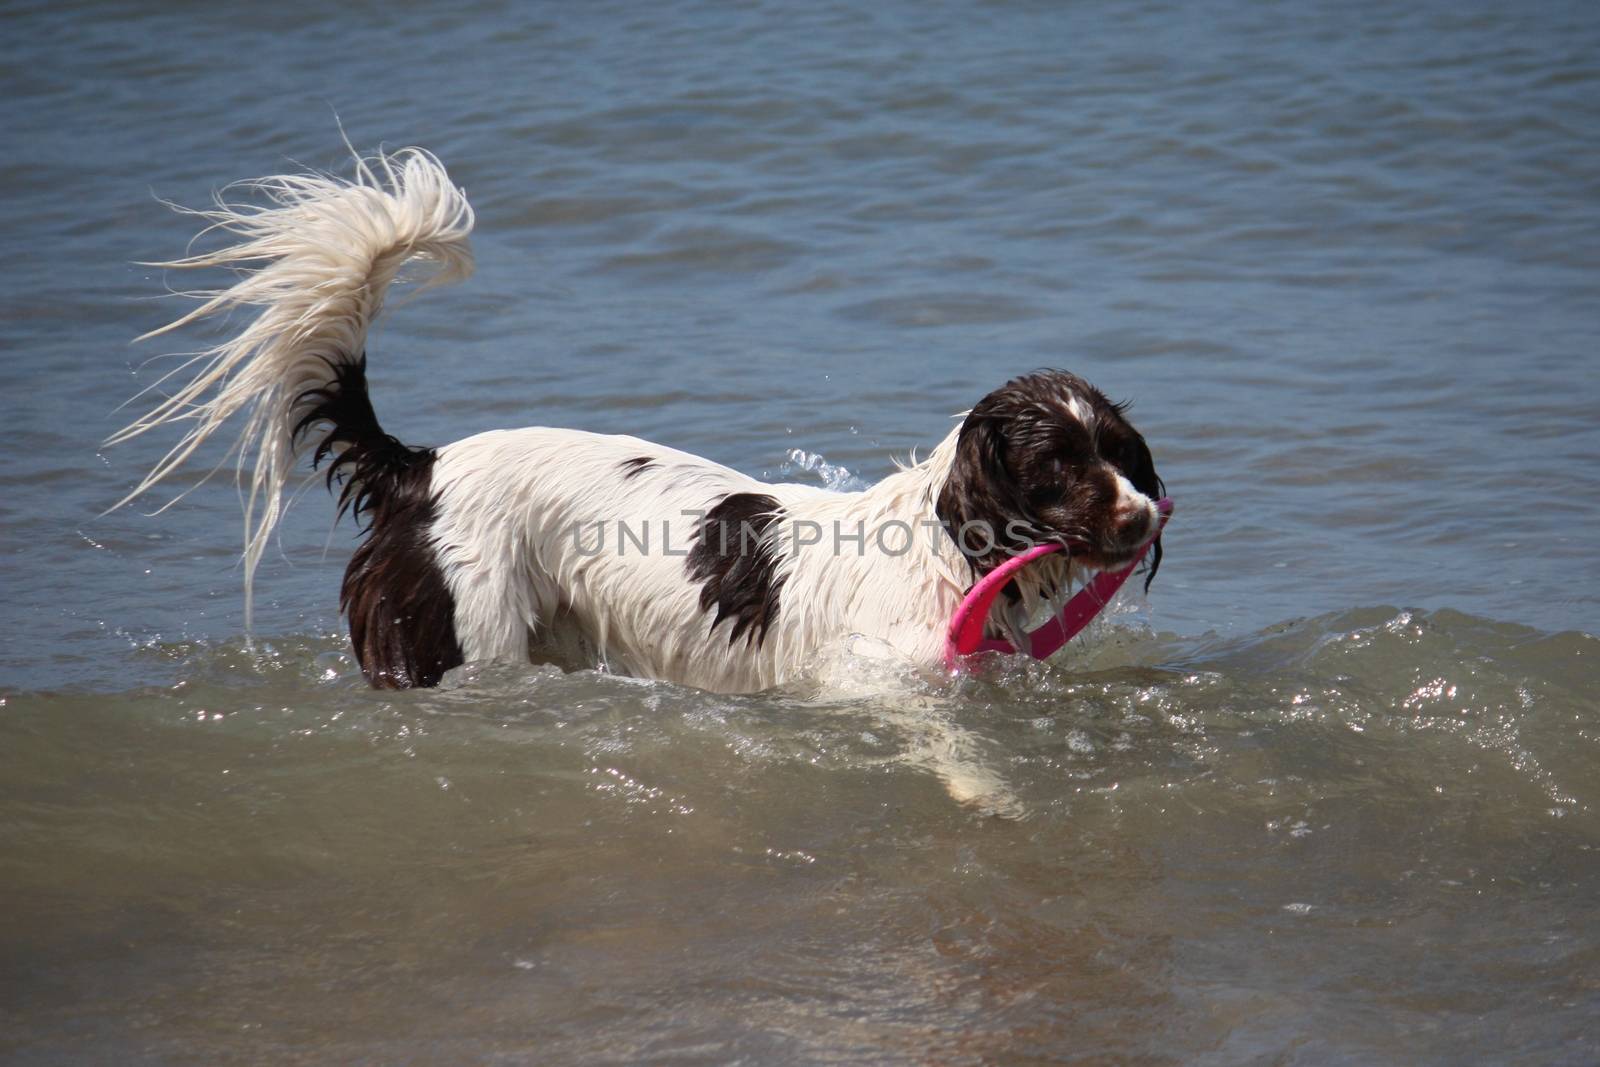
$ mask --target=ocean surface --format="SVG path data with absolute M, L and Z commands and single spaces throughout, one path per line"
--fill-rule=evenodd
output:
M 0 6 L 0 353 L 0 1060 L 8 1064 L 590 1063 L 1589 1064 L 1600 1062 L 1600 14 L 1592 3 L 916 2 L 775 4 L 19 3 Z M 356 535 L 315 484 L 303 493 L 259 575 L 254 636 L 242 626 L 239 499 L 228 477 L 105 515 L 173 439 L 99 444 L 141 408 L 118 406 L 215 333 L 129 344 L 187 306 L 168 290 L 198 283 L 137 264 L 182 255 L 194 225 L 160 202 L 202 207 L 223 183 L 307 166 L 344 170 L 355 147 L 423 145 L 439 154 L 478 210 L 476 278 L 392 307 L 370 345 L 374 401 L 388 431 L 419 445 L 529 423 L 638 434 L 769 478 L 842 486 L 871 482 L 1006 378 L 1043 365 L 1074 370 L 1128 401 L 1177 504 L 1159 579 L 1050 664 L 990 664 L 955 681 L 844 653 L 854 684 L 727 697 L 591 672 L 469 665 L 434 692 L 370 692 L 346 651 L 335 589 Z

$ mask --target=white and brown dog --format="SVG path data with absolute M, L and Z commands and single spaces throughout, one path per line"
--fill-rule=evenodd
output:
M 179 368 L 187 376 L 170 396 L 112 441 L 189 419 L 194 425 L 128 498 L 162 481 L 237 413 L 246 418 L 239 463 L 252 462 L 244 559 L 247 622 L 253 572 L 280 514 L 283 491 L 304 451 L 343 484 L 339 503 L 367 527 L 343 579 L 340 599 L 360 666 L 375 687 L 430 686 L 463 661 L 535 659 L 674 681 L 718 691 L 754 691 L 796 678 L 823 652 L 858 634 L 876 639 L 916 664 L 941 664 L 947 623 L 968 587 L 1012 551 L 1047 540 L 1071 549 L 1030 566 L 989 622 L 994 634 L 1015 636 L 1022 622 L 1092 572 L 1127 564 L 1153 531 L 1162 487 L 1144 439 L 1099 391 L 1073 374 L 1046 370 L 1014 379 L 982 399 L 929 456 L 859 493 L 762 482 L 716 463 L 636 438 L 551 428 L 493 431 L 433 449 L 406 446 L 380 429 L 365 380 L 367 332 L 403 264 L 433 263 L 432 285 L 470 274 L 471 207 L 434 156 L 414 148 L 359 163 L 352 181 L 311 174 L 271 177 L 246 186 L 258 199 L 195 213 L 238 239 L 226 247 L 162 267 L 246 267 L 237 282 L 151 336 L 242 306 L 261 309 L 244 332 Z

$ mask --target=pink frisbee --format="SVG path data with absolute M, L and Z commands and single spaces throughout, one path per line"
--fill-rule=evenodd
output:
M 947 633 L 945 648 L 946 668 L 955 669 L 960 657 L 982 651 L 994 651 L 1013 654 L 1019 651 L 1008 640 L 983 637 L 983 630 L 994 600 L 1014 575 L 1032 561 L 1062 549 L 1061 544 L 1050 543 L 1035 546 L 1018 555 L 1009 558 L 975 584 L 967 593 L 953 615 Z M 1028 634 L 1030 647 L 1024 651 L 1037 659 L 1047 659 L 1086 627 L 1112 599 L 1158 539 L 1174 508 L 1170 497 L 1157 501 L 1158 517 L 1155 531 L 1125 568 L 1112 572 L 1101 572 L 1069 599 L 1057 616 Z

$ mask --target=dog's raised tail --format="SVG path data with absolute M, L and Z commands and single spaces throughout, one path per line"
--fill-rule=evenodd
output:
M 468 238 L 475 219 L 466 198 L 433 155 L 415 148 L 358 160 L 351 180 L 313 173 L 275 176 L 231 186 L 219 193 L 212 209 L 185 212 L 208 221 L 203 238 L 220 231 L 236 238 L 222 248 L 151 266 L 170 268 L 234 268 L 239 278 L 228 288 L 200 293 L 201 304 L 173 322 L 139 338 L 157 337 L 215 315 L 259 307 L 253 320 L 232 339 L 197 354 L 145 391 L 172 387 L 158 405 L 109 439 L 111 445 L 169 424 L 188 423 L 186 433 L 118 507 L 168 478 L 232 417 L 243 412 L 244 428 L 234 444 L 240 481 L 246 483 L 244 572 L 246 625 L 251 618 L 253 574 L 280 516 L 284 489 L 303 452 L 336 453 L 333 469 L 346 478 L 342 502 L 360 511 L 382 505 L 383 481 L 415 453 L 382 432 L 367 400 L 364 371 L 367 334 L 391 284 L 408 262 L 421 261 L 433 267 L 427 286 L 460 280 L 472 272 Z M 325 439 L 313 445 L 303 432 L 318 422 L 332 427 Z

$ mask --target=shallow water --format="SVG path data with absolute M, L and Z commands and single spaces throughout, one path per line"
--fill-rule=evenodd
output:
M 0 15 L 6 159 L 0 166 L 0 382 L 10 441 L 0 475 L 0 894 L 0 1056 L 10 1062 L 617 1062 L 1590 1063 L 1600 1059 L 1600 815 L 1597 337 L 1600 325 L 1600 20 L 1588 6 L 1151 4 L 528 8 L 483 2 L 446 15 L 395 5 L 18 5 Z M 1051 665 L 988 664 L 954 683 L 853 653 L 847 689 L 731 696 L 550 668 L 466 668 L 435 693 L 372 694 L 345 654 L 333 593 L 354 534 L 311 487 L 259 575 L 256 643 L 242 636 L 237 498 L 221 478 L 160 515 L 101 515 L 170 442 L 96 452 L 164 348 L 127 343 L 176 312 L 159 272 L 129 264 L 180 253 L 190 230 L 150 196 L 198 205 L 223 181 L 342 160 L 335 112 L 356 145 L 421 143 L 439 153 L 478 208 L 478 277 L 393 310 L 372 342 L 374 400 L 388 430 L 420 444 L 528 422 L 635 433 L 773 478 L 871 481 L 1009 375 L 1061 365 L 1130 400 L 1179 508 L 1154 588 Z

